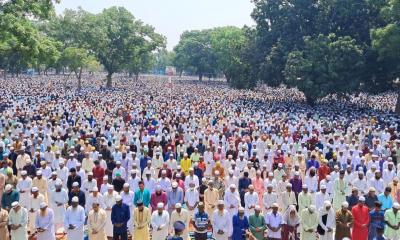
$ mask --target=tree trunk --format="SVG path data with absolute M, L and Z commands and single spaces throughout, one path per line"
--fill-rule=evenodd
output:
M 203 75 L 201 72 L 199 75 L 199 81 L 202 81 Z
M 82 83 L 81 79 L 82 73 L 82 69 L 81 67 L 79 73 L 77 77 L 78 77 L 78 92 L 80 92 L 82 88 Z
M 109 72 L 107 75 L 106 89 L 107 88 L 112 88 L 112 74 L 114 74 Z
M 139 79 L 139 73 L 135 73 L 135 80 L 138 81 Z
M 398 91 L 397 102 L 396 101 L 395 113 L 398 115 L 400 115 L 400 91 Z

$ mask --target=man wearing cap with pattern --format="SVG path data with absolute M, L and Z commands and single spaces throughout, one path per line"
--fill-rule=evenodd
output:
M 219 240 L 228 240 L 228 237 L 231 236 L 232 232 L 232 218 L 229 212 L 225 209 L 224 202 L 223 200 L 219 200 L 217 205 L 217 209 L 214 211 L 213 216 L 213 222 L 212 220 L 213 226 L 213 235 L 214 239 Z
M 79 200 L 76 196 L 71 199 L 71 206 L 68 207 L 64 216 L 64 228 L 67 234 L 67 238 L 68 240 L 72 240 L 83 239 L 84 237 L 85 211 L 83 207 L 79 205 Z
M 92 201 L 92 208 L 89 212 L 87 222 L 89 234 L 89 239 L 92 240 L 107 240 L 107 236 L 106 236 L 104 228 L 106 224 L 106 221 L 107 217 L 106 213 L 101 207 L 97 199 L 96 199 Z
M 27 230 L 28 218 L 28 211 L 24 208 L 20 206 L 18 202 L 13 202 L 11 205 L 11 209 L 9 213 L 8 221 L 9 229 L 10 227 L 10 232 L 11 240 L 28 240 Z
M 134 210 L 133 218 L 134 230 L 133 239 L 138 240 L 150 240 L 150 232 L 149 225 L 151 221 L 151 212 L 149 208 L 145 207 L 142 201 L 138 200 L 136 203 L 136 207 L 137 206 Z
M 165 239 L 168 235 L 168 231 L 170 219 L 170 217 L 168 213 L 164 208 L 164 203 L 160 202 L 157 205 L 157 209 L 153 212 L 151 217 L 152 235 L 152 239 Z
M 35 222 L 35 227 L 37 234 L 37 240 L 55 240 L 54 219 L 54 214 L 52 209 L 48 208 L 46 203 L 42 202 L 40 205 L 40 209 L 36 211 Z
M 189 214 L 187 210 L 182 208 L 182 204 L 180 203 L 176 203 L 175 205 L 175 209 L 173 210 L 171 214 L 169 227 L 170 231 L 170 232 L 173 236 L 174 230 L 174 226 L 175 222 L 180 221 L 184 223 L 186 227 L 183 230 L 182 237 L 184 240 L 188 240 L 189 238 L 188 227 L 190 222 L 190 218 Z
M 39 193 L 39 191 L 37 187 L 33 187 L 31 191 L 31 196 L 27 209 L 29 212 L 28 217 L 29 215 L 29 230 L 32 234 L 34 232 L 35 228 L 35 223 L 36 213 L 40 207 L 40 204 L 45 201 L 43 194 Z
M 16 187 L 19 192 L 20 196 L 20 200 L 19 201 L 21 206 L 25 208 L 27 208 L 30 196 L 30 191 L 32 187 L 32 180 L 31 178 L 27 176 L 27 172 L 23 170 L 22 172 L 21 170 L 21 177 L 18 181 L 18 183 Z
M 53 209 L 54 213 L 54 221 L 55 229 L 56 233 L 63 225 L 63 223 L 64 215 L 66 210 L 65 208 L 68 203 L 68 194 L 66 190 L 62 188 L 62 184 L 61 180 L 58 180 L 55 185 L 55 189 L 50 195 L 49 206 Z

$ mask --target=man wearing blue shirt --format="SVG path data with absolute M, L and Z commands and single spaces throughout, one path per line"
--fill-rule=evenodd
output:
M 310 160 L 308 160 L 306 165 L 307 169 L 307 170 L 312 167 L 316 168 L 317 170 L 319 167 L 319 163 L 316 159 L 316 156 L 314 155 L 312 155 Z
M 123 203 L 122 202 L 122 198 L 119 194 L 116 197 L 116 203 L 112 208 L 111 217 L 111 221 L 113 225 L 113 239 L 117 239 L 126 240 L 128 239 L 127 232 L 127 222 L 129 221 L 130 217 L 130 213 L 129 206 Z
M 369 226 L 368 239 L 375 239 L 373 238 L 377 236 L 377 234 L 378 229 L 384 229 L 385 225 L 384 215 L 385 211 L 381 210 L 382 203 L 378 201 L 376 202 L 375 203 L 375 207 L 374 209 L 370 211 L 369 216 L 370 214 L 370 222 Z
M 198 205 L 198 211 L 195 215 L 193 220 L 192 218 L 192 225 L 194 226 L 195 230 L 194 229 L 195 235 L 195 239 L 198 240 L 207 240 L 207 230 L 210 225 L 210 222 L 208 214 L 204 211 L 204 203 L 200 202 Z
M 378 200 L 382 203 L 382 210 L 384 211 L 388 209 L 392 208 L 393 204 L 393 201 L 391 195 L 391 189 L 390 187 L 386 187 L 384 193 L 382 193 L 378 196 Z
M 151 195 L 149 191 L 145 186 L 143 181 L 139 181 L 138 185 L 139 187 L 139 189 L 135 192 L 134 199 L 134 203 L 136 206 L 138 201 L 142 202 L 145 207 L 148 207 L 150 203 L 150 197 Z

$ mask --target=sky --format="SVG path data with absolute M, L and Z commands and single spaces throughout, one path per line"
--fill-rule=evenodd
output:
M 85 10 L 94 13 L 99 13 L 105 8 L 113 6 L 122 6 L 128 9 L 137 19 L 141 19 L 142 21 L 155 27 L 156 32 L 163 34 L 167 39 L 167 49 L 170 50 L 178 43 L 181 33 L 186 30 L 198 30 L 222 26 L 236 26 L 241 27 L 245 25 L 252 26 L 254 23 L 250 16 L 254 5 L 248 0 L 61 0 L 61 3 L 56 5 L 56 10 L 57 14 L 61 14 L 64 9 L 75 9 L 80 6 Z

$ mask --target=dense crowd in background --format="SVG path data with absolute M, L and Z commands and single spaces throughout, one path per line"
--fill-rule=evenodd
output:
M 0 195 L 1 199 L 0 224 L 0 239 L 24 240 L 31 236 L 41 240 L 49 240 L 64 236 L 68 239 L 143 239 L 223 239 L 227 240 L 258 239 L 310 240 L 317 239 L 400 239 L 400 192 L 399 177 L 400 157 L 399 118 L 392 113 L 396 100 L 394 93 L 370 96 L 362 93 L 341 101 L 334 97 L 322 100 L 312 107 L 307 105 L 302 94 L 298 90 L 260 86 L 253 90 L 234 90 L 221 82 L 215 83 L 173 79 L 171 85 L 166 77 L 145 76 L 135 80 L 122 75 L 114 77 L 114 89 L 105 89 L 103 75 L 85 75 L 82 91 L 76 92 L 74 80 L 52 75 L 0 79 Z

